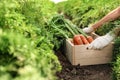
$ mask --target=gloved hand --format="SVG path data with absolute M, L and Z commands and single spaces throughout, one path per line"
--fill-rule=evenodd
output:
M 101 49 L 108 45 L 115 37 L 115 35 L 112 31 L 103 36 L 96 38 L 92 43 L 88 45 L 87 49 Z
M 90 33 L 94 31 L 94 28 L 90 26 L 88 27 L 83 28 L 83 31 L 86 33 Z

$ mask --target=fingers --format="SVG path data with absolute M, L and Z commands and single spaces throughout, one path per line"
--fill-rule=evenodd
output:
M 95 50 L 99 50 L 103 48 L 100 44 L 96 45 L 98 46 L 89 44 L 87 47 L 88 50 L 94 49 Z
M 86 33 L 90 33 L 95 30 L 91 27 L 87 27 L 82 30 Z
M 89 44 L 87 47 L 87 49 L 90 49 L 88 50 L 93 49 L 101 49 L 102 47 L 102 45 L 96 42 Z
M 88 32 L 88 28 L 84 28 L 83 30 L 86 34 Z
M 95 39 L 92 43 L 87 46 L 87 49 L 98 49 L 98 50 L 103 48 L 106 44 L 105 45 L 104 41 L 102 37 L 98 37 L 100 38 Z

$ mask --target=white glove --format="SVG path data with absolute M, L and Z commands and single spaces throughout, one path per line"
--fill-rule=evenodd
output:
M 101 49 L 108 45 L 115 37 L 115 33 L 114 35 L 113 32 L 110 32 L 105 35 L 97 38 L 92 42 L 92 43 L 88 45 L 87 49 Z
M 85 28 L 82 30 L 86 33 L 90 33 L 94 31 L 94 28 L 90 26 Z

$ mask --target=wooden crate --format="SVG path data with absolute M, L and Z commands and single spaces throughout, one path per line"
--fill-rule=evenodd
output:
M 112 58 L 112 54 L 113 50 L 112 52 L 113 48 L 113 44 L 111 43 L 107 46 L 104 48 L 100 50 L 89 50 L 85 49 L 87 48 L 87 45 L 74 45 L 70 40 L 72 39 L 67 39 L 66 42 L 66 53 L 65 51 L 66 56 L 71 63 L 72 65 L 76 65 L 80 64 L 80 66 L 90 65 L 101 64 L 105 64 L 111 62 Z

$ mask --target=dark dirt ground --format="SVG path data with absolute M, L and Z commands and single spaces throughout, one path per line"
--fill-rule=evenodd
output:
M 108 64 L 97 65 L 85 66 L 76 65 L 76 66 L 71 65 L 67 59 L 66 59 L 65 55 L 64 55 L 59 51 L 58 50 L 57 55 L 59 60 L 62 66 L 62 70 L 61 72 L 57 72 L 56 74 L 58 78 L 58 80 L 112 80 L 112 67 Z

